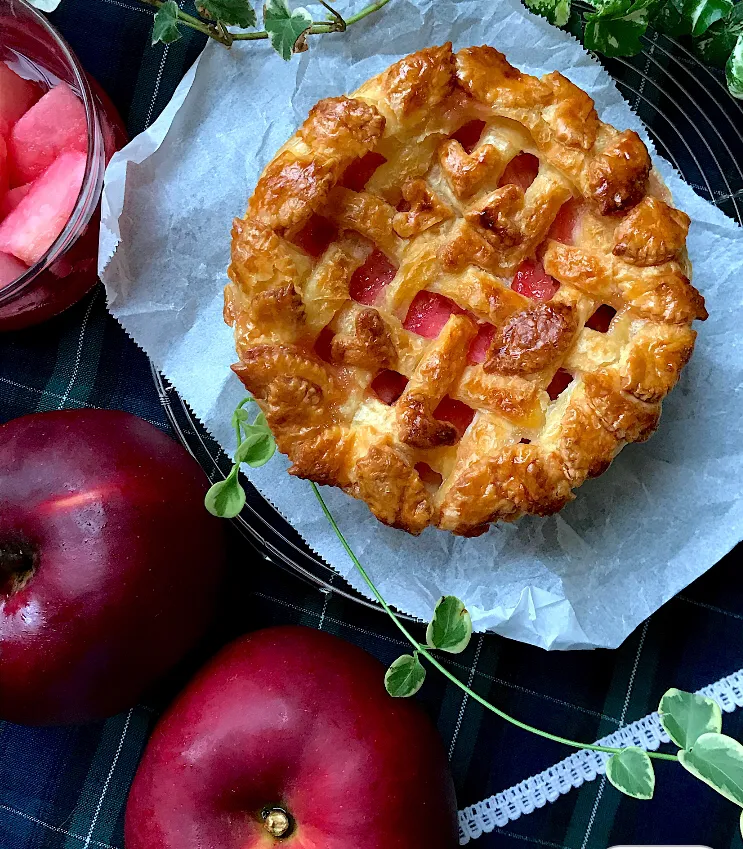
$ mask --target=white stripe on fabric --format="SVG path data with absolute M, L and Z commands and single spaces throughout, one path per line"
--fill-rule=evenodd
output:
M 152 121 L 154 109 L 156 104 L 166 64 L 168 59 L 170 48 L 170 44 L 165 44 L 163 48 L 163 54 L 154 85 L 152 99 L 148 111 L 145 123 L 145 127 L 149 127 Z M 178 0 L 178 5 L 181 10 L 186 0 Z
M 46 822 L 40 819 L 10 806 L 4 804 L 0 804 L 0 810 L 13 814 L 53 832 L 70 837 L 82 842 L 86 840 L 86 838 L 55 825 Z M 117 847 L 98 841 L 90 841 L 88 845 L 99 847 L 102 849 L 117 849 Z
M 464 845 L 486 832 L 490 832 L 557 800 L 563 795 L 604 774 L 608 754 L 583 750 L 574 753 L 549 769 L 491 797 L 459 811 L 460 845 Z M 597 745 L 619 748 L 635 745 L 646 750 L 657 750 L 661 743 L 671 742 L 661 725 L 658 713 L 654 712 L 597 741 Z M 730 713 L 743 706 L 743 668 L 697 691 L 715 700 L 724 712 Z
M 469 694 L 465 692 L 463 695 L 462 702 L 451 741 L 448 754 L 450 762 L 453 757 L 457 741 L 469 698 Z M 467 687 L 471 689 L 476 671 L 478 662 L 484 639 L 484 634 L 480 634 L 478 643 L 476 648 L 472 666 L 471 666 L 467 682 Z
M 566 701 L 488 674 L 477 668 L 474 675 L 504 687 L 518 691 L 562 706 L 570 710 L 581 712 L 604 719 L 618 726 L 622 724 L 617 718 L 609 716 L 603 713 L 572 704 Z M 326 614 L 323 620 L 362 634 L 387 642 L 408 648 L 410 644 L 406 640 L 389 637 L 379 632 L 357 626 L 339 619 L 330 617 Z M 278 605 L 293 609 L 305 615 L 320 616 L 317 612 L 308 609 L 258 591 L 252 594 Z M 466 671 L 470 671 L 471 667 L 455 661 L 451 655 L 442 660 L 447 666 Z
M 634 662 L 628 682 L 624 701 L 620 719 L 622 724 L 625 722 L 638 667 L 649 625 L 649 619 L 644 625 L 641 634 Z M 595 821 L 596 817 L 604 792 L 606 781 L 605 775 L 601 780 L 596 796 L 589 820 L 588 826 L 583 841 L 581 845 L 581 849 L 586 849 Z
M 128 711 L 118 746 L 113 759 L 92 819 L 85 842 L 83 849 L 87 849 L 92 841 L 92 836 L 96 825 L 115 769 L 122 751 L 134 710 L 133 708 Z
M 143 7 L 135 7 L 117 0 L 104 0 L 106 3 L 120 7 L 132 12 L 138 12 L 146 14 L 152 17 L 155 15 L 155 10 L 150 9 Z
M 67 401 L 78 376 L 81 364 L 85 337 L 93 306 L 98 296 L 100 289 L 96 288 L 87 306 L 81 326 L 75 360 L 73 368 L 67 388 L 61 397 L 58 409 L 63 409 Z

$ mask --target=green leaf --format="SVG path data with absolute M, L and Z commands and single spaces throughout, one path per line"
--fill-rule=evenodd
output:
M 737 99 L 743 99 L 743 35 L 739 35 L 737 39 L 732 52 L 725 66 L 726 79 L 729 91 Z
M 196 5 L 199 13 L 208 18 L 221 21 L 226 24 L 247 28 L 255 26 L 257 21 L 255 13 L 248 0 L 197 0 Z
M 440 599 L 435 608 L 432 620 L 427 627 L 426 636 L 428 644 L 433 647 L 452 653 L 461 653 L 469 643 L 472 633 L 472 623 L 471 618 L 464 604 L 454 596 L 445 596 Z
M 719 21 L 711 26 L 703 36 L 694 40 L 693 45 L 694 51 L 704 63 L 723 69 L 734 48 L 739 35 L 743 34 L 743 3 L 738 3 L 725 21 Z
M 249 421 L 249 414 L 247 410 L 243 407 L 237 407 L 233 413 L 231 423 L 233 428 L 234 428 L 240 423 Z
M 705 33 L 711 25 L 726 18 L 734 8 L 733 0 L 662 0 L 655 12 L 652 22 L 657 29 L 674 36 L 688 35 L 699 36 Z
M 243 440 L 240 443 L 234 455 L 234 461 L 239 464 L 244 462 L 248 462 L 248 458 L 251 454 L 252 449 L 259 443 L 267 440 L 267 434 L 259 430 L 255 431 L 250 430 Z
M 257 468 L 266 464 L 273 456 L 276 450 L 275 441 L 270 431 L 256 430 L 249 433 L 237 449 L 235 456 L 235 463 L 245 463 L 253 468 Z
M 414 695 L 421 687 L 425 679 L 426 671 L 416 656 L 410 655 L 403 655 L 392 663 L 386 672 L 384 681 L 387 692 L 394 697 L 408 697 Z
M 719 733 L 722 728 L 722 716 L 720 708 L 713 699 L 672 688 L 665 693 L 660 702 L 659 711 L 661 723 L 673 742 L 683 749 L 691 749 L 702 734 L 713 732 Z
M 585 14 L 586 25 L 584 43 L 586 48 L 611 57 L 633 55 L 641 51 L 643 46 L 639 38 L 646 32 L 651 12 L 654 6 L 654 0 L 597 0 L 595 12 Z
M 158 10 L 154 17 L 152 37 L 152 44 L 154 45 L 160 42 L 168 44 L 175 42 L 182 37 L 178 26 L 178 15 L 179 9 L 175 0 L 167 0 Z
M 734 7 L 733 0 L 689 0 L 684 4 L 686 16 L 690 19 L 692 36 L 696 37 L 705 33 L 712 24 L 725 19 Z
M 637 799 L 648 800 L 653 797 L 655 785 L 655 777 L 652 763 L 646 752 L 637 747 L 629 747 L 612 756 L 607 763 L 606 774 L 611 784 L 623 793 Z
M 737 741 L 729 736 L 717 733 L 706 733 L 699 737 L 690 751 L 683 750 L 678 753 L 679 760 L 683 767 L 732 802 L 743 806 L 743 746 Z
M 262 429 L 270 433 L 271 432 L 269 427 L 264 412 L 259 412 L 254 421 L 252 427 Z
M 272 46 L 285 60 L 289 60 L 293 53 L 301 52 L 307 49 L 306 40 L 307 33 L 312 24 L 312 17 L 306 9 L 300 7 L 293 11 L 289 10 L 286 0 L 267 0 L 264 6 L 264 25 L 269 37 Z
M 571 8 L 571 0 L 524 0 L 525 5 L 532 11 L 544 17 L 552 24 L 562 28 L 569 20 Z
M 683 14 L 683 7 L 685 0 L 661 0 L 654 13 L 651 20 L 652 25 L 660 31 L 673 36 L 688 35 L 691 30 L 690 24 Z
M 238 479 L 235 469 L 224 481 L 216 482 L 208 491 L 205 498 L 205 505 L 207 510 L 214 515 L 223 518 L 234 518 L 239 514 L 245 505 L 246 495 Z

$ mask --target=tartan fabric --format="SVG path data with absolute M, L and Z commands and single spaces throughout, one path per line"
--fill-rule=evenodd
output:
M 406 648 L 384 616 L 323 592 L 266 563 L 236 533 L 231 538 L 231 573 L 217 621 L 206 643 L 137 708 L 100 724 L 54 729 L 32 729 L 0 722 L 0 849 L 123 849 L 122 825 L 127 792 L 148 735 L 159 713 L 203 660 L 228 639 L 253 628 L 286 622 L 320 627 L 361 645 L 387 665 Z M 479 693 L 524 721 L 588 743 L 655 709 L 663 692 L 671 686 L 695 690 L 743 667 L 743 586 L 738 578 L 739 549 L 648 620 L 616 651 L 549 653 L 493 636 L 476 636 L 465 653 L 446 662 Z M 168 430 L 145 356 L 107 314 L 100 288 L 64 315 L 37 329 L 0 336 L 0 421 L 36 411 L 87 406 L 124 409 Z M 701 844 L 717 849 L 742 846 L 735 808 L 673 764 L 658 763 L 656 799 L 648 803 L 623 798 L 601 779 L 588 783 L 543 808 L 479 839 L 475 845 L 503 849 L 544 846 L 571 849 L 600 849 L 617 844 Z M 107 89 L 125 117 L 131 134 L 141 131 L 159 113 L 202 46 L 201 38 L 189 35 L 169 48 L 149 46 L 152 11 L 129 0 L 65 0 L 53 17 L 88 69 Z M 436 722 L 449 752 L 461 808 L 501 791 L 563 759 L 571 750 L 506 725 L 432 672 L 419 697 Z M 725 731 L 743 739 L 743 714 L 725 715 Z M 712 187 L 726 209 L 725 188 Z

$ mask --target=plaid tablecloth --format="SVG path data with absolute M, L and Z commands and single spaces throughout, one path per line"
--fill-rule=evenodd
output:
M 214 630 L 206 644 L 141 705 L 104 723 L 54 729 L 35 729 L 0 723 L 0 849 L 123 849 L 122 823 L 128 789 L 148 735 L 160 712 L 196 667 L 224 641 L 247 630 L 276 623 L 299 623 L 331 631 L 364 647 L 387 664 L 405 648 L 383 616 L 312 588 L 286 573 L 270 567 L 236 535 L 232 540 L 230 583 Z M 527 845 L 575 849 L 601 849 L 618 844 L 701 844 L 717 849 L 742 846 L 735 808 L 672 764 L 658 763 L 656 799 L 648 803 L 623 798 L 579 758 L 554 769 L 571 751 L 508 726 L 432 673 L 419 696 L 437 723 L 449 752 L 461 809 L 494 796 L 471 820 L 492 829 L 475 841 L 478 846 L 520 849 Z M 743 668 L 743 584 L 738 573 L 739 549 L 647 621 L 616 651 L 549 653 L 493 636 L 477 636 L 465 653 L 448 663 L 480 694 L 523 720 L 578 740 L 593 741 L 651 713 L 668 686 L 698 690 Z M 34 411 L 81 407 L 119 408 L 135 413 L 167 431 L 168 425 L 152 381 L 148 361 L 105 311 L 104 294 L 99 288 L 63 316 L 39 328 L 0 337 L 0 422 Z M 152 12 L 130 0 L 65 0 L 53 17 L 91 73 L 104 85 L 125 117 L 131 134 L 139 133 L 158 114 L 202 46 L 201 38 L 189 36 L 167 48 L 149 46 Z M 716 689 L 725 703 L 726 732 L 743 739 L 743 675 Z M 651 719 L 633 727 L 630 733 L 653 736 Z

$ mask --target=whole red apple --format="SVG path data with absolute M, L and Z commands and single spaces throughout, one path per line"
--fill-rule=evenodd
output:
M 363 650 L 325 632 L 290 626 L 260 630 L 229 645 L 190 683 L 155 729 L 135 778 L 126 813 L 125 849 L 267 849 L 284 845 L 293 849 L 453 849 L 458 845 L 455 795 L 443 747 L 434 727 L 416 702 L 389 698 L 383 686 L 384 668 Z
M 146 688 L 179 660 L 204 632 L 212 615 L 224 560 L 222 525 L 202 507 L 207 481 L 196 463 L 181 446 L 140 418 L 121 412 L 89 409 L 25 415 L 0 427 L 0 718 L 24 724 L 49 724 L 77 722 L 106 717 L 134 705 Z

